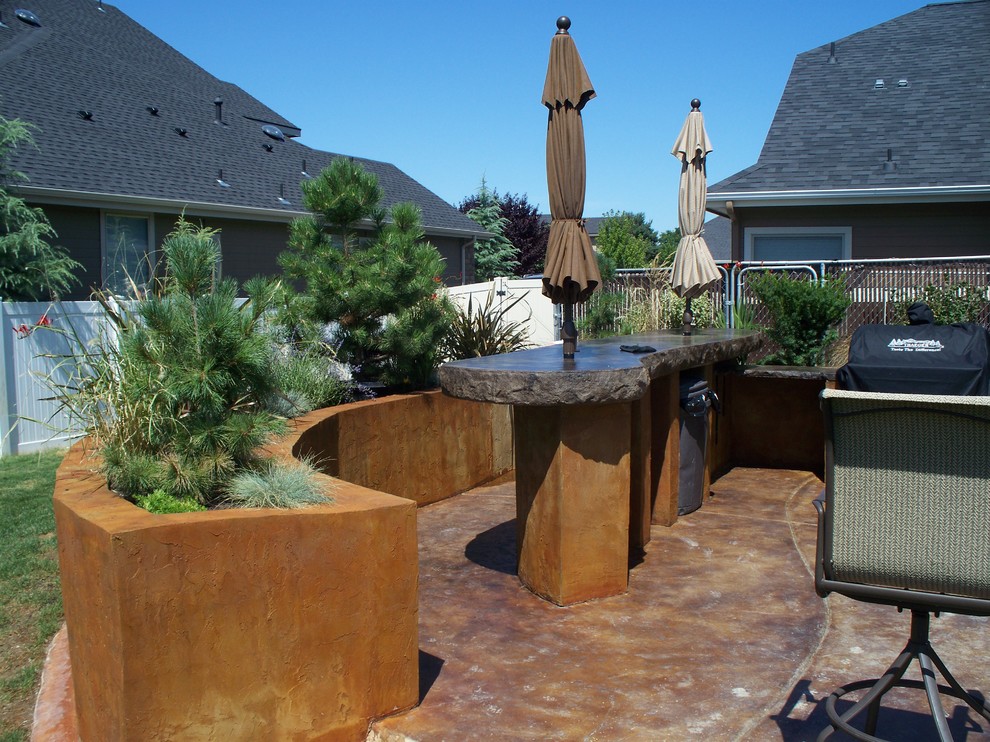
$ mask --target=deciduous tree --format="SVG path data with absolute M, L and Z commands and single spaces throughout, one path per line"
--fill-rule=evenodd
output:
M 674 255 L 681 238 L 681 233 L 679 228 L 674 228 L 660 233 L 657 243 L 656 249 L 653 255 L 647 255 L 652 260 L 658 256 L 660 265 L 665 265 L 672 264 Z
M 642 268 L 647 265 L 649 252 L 655 245 L 655 234 L 642 213 L 634 214 L 627 212 L 608 211 L 604 214 L 596 242 L 597 249 L 614 261 L 617 268 Z

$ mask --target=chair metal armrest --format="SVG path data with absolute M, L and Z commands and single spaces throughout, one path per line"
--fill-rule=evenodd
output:
M 831 591 L 822 587 L 825 582 L 824 566 L 825 520 L 825 490 L 822 490 L 817 497 L 813 500 L 813 504 L 817 512 L 817 536 L 815 570 L 815 583 L 816 593 L 823 598 L 829 595 Z

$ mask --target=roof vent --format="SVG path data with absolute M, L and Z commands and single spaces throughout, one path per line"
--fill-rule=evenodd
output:
M 263 133 L 269 137 L 278 141 L 283 142 L 285 141 L 285 137 L 282 131 L 277 127 L 271 124 L 265 124 L 262 128 Z
M 886 159 L 883 164 L 883 169 L 885 173 L 890 173 L 896 171 L 897 167 L 897 163 L 893 161 L 892 154 L 892 149 L 888 148 L 886 151 Z
M 82 119 L 86 121 L 93 121 L 93 113 L 90 111 L 81 109 L 77 111 L 77 115 Z
M 229 188 L 230 184 L 225 181 L 223 177 L 223 172 L 222 168 L 218 170 L 218 174 L 216 180 L 219 186 L 223 188 Z
M 39 27 L 42 25 L 39 17 L 31 11 L 23 9 L 15 9 L 15 16 L 23 22 L 34 27 Z
M 830 42 L 828 62 L 830 64 L 836 64 L 837 60 L 835 54 L 835 42 Z
M 881 78 L 877 78 L 875 81 L 874 85 L 874 89 L 878 90 L 883 89 L 884 89 L 885 85 L 884 80 Z
M 99 12 L 103 13 L 107 12 L 103 6 L 103 0 L 98 0 L 97 9 Z
M 263 148 L 266 152 L 272 152 L 274 148 L 273 149 L 273 145 L 266 143 L 262 144 Z
M 305 178 L 309 179 L 313 177 L 308 173 L 306 159 L 302 159 L 302 164 L 301 175 Z
M 214 123 L 224 125 L 223 118 L 223 102 L 222 98 L 218 97 L 214 99 L 215 113 L 215 118 Z
M 2 17 L 2 12 L 0 12 L 0 29 L 8 29 L 9 27 L 3 22 Z
M 909 87 L 909 83 L 907 79 L 898 79 L 897 86 L 899 88 L 905 88 Z
M 158 116 L 159 110 L 157 107 L 153 106 L 147 106 L 146 109 L 152 117 L 153 116 Z
M 278 197 L 277 196 L 277 201 L 283 206 L 289 206 L 292 204 L 284 197 L 284 183 L 280 185 L 280 193 Z
M 174 127 L 173 129 L 179 136 L 184 138 L 188 138 L 188 132 L 185 128 L 179 127 Z

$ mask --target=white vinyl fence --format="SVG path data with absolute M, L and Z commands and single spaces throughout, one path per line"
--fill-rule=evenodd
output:
M 106 322 L 101 306 L 93 301 L 51 303 L 45 302 L 0 302 L 0 358 L 4 359 L 0 379 L 0 456 L 14 455 L 67 445 L 79 435 L 79 427 L 59 407 L 52 397 L 51 383 L 63 383 L 69 380 L 70 358 L 86 347 L 90 347 L 104 330 Z M 541 293 L 541 279 L 503 279 L 485 283 L 450 288 L 451 298 L 465 308 L 470 300 L 477 310 L 484 305 L 490 290 L 495 290 L 493 306 L 502 307 L 521 295 L 523 299 L 508 311 L 507 320 L 524 322 L 529 330 L 529 341 L 534 345 L 545 345 L 555 342 L 554 306 Z
M 5 456 L 66 445 L 77 436 L 77 431 L 68 417 L 58 411 L 58 406 L 51 398 L 52 391 L 44 379 L 60 383 L 68 380 L 66 357 L 74 355 L 81 344 L 89 344 L 96 338 L 104 321 L 100 304 L 91 301 L 52 303 L 41 302 L 0 303 L 0 351 L 4 362 L 0 385 L 0 454 Z
M 550 345 L 559 339 L 559 317 L 555 317 L 555 311 L 560 312 L 542 293 L 542 280 L 538 278 L 526 279 L 497 278 L 492 281 L 451 287 L 448 292 L 452 300 L 463 308 L 467 308 L 469 301 L 473 304 L 475 313 L 486 304 L 489 292 L 494 291 L 493 306 L 497 311 L 521 296 L 520 301 L 508 311 L 505 318 L 507 322 L 522 322 L 529 330 L 528 342 L 534 346 Z

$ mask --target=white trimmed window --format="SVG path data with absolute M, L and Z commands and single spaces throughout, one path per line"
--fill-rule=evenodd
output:
M 744 261 L 787 261 L 802 262 L 818 260 L 827 260 L 850 259 L 852 227 L 808 227 L 794 228 L 786 227 L 768 228 L 744 228 Z
M 103 271 L 103 287 L 118 294 L 127 295 L 132 294 L 132 284 L 142 289 L 151 279 L 154 262 L 153 248 L 152 219 L 146 215 L 104 213 L 102 272 Z

